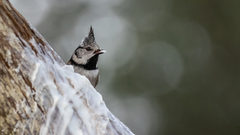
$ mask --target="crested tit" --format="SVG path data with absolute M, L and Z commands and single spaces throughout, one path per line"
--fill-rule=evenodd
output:
M 95 39 L 92 27 L 90 27 L 90 30 L 88 36 L 85 37 L 82 42 L 77 48 L 72 55 L 72 56 L 68 62 L 67 65 L 71 65 L 75 68 L 74 69 L 75 72 L 80 74 L 86 76 L 91 83 L 95 88 L 98 83 L 99 79 L 99 70 L 97 66 L 98 59 L 99 55 L 105 53 L 106 51 L 100 48 L 97 44 L 95 40 Z

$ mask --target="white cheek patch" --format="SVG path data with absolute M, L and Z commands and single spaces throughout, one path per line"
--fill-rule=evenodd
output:
M 88 61 L 84 60 L 84 58 L 80 57 L 82 58 L 78 58 L 75 54 L 72 56 L 72 60 L 78 64 L 86 64 L 87 62 Z

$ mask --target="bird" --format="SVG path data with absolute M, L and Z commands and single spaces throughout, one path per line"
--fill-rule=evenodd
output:
M 81 44 L 76 48 L 72 55 L 70 59 L 67 63 L 67 65 L 72 65 L 74 69 L 74 72 L 84 76 L 88 79 L 93 86 L 96 87 L 99 81 L 99 70 L 97 66 L 99 55 L 104 53 L 106 52 L 105 50 L 100 48 L 97 43 L 96 43 L 92 26 L 90 26 L 90 29 L 88 35 L 83 39 Z

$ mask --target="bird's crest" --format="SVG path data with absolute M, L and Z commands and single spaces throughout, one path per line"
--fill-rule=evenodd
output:
M 94 33 L 93 30 L 92 26 L 90 26 L 90 30 L 88 34 L 89 35 L 85 37 L 83 41 L 83 44 L 86 45 L 92 45 L 95 41 Z

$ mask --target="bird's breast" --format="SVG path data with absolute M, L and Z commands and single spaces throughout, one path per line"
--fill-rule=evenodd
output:
M 89 70 L 87 70 L 83 68 L 74 67 L 74 70 L 75 72 L 80 74 L 83 75 L 88 78 L 88 79 L 94 87 L 97 85 L 99 76 L 99 69 Z

